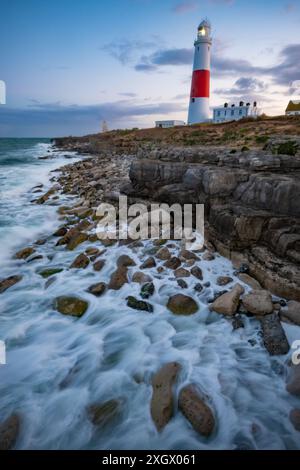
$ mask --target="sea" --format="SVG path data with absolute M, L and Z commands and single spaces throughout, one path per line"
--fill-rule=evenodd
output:
M 90 245 L 88 241 L 71 251 L 55 246 L 57 239 L 51 235 L 61 224 L 57 210 L 60 205 L 72 205 L 77 199 L 76 195 L 62 195 L 41 205 L 31 202 L 52 186 L 51 180 L 61 166 L 85 158 L 70 152 L 56 150 L 48 139 L 0 139 L 0 279 L 17 274 L 24 276 L 21 281 L 0 295 L 0 340 L 4 342 L 6 351 L 6 364 L 0 364 L 0 423 L 14 412 L 21 417 L 20 433 L 16 443 L 16 449 L 166 449 L 170 450 L 257 449 L 300 449 L 299 433 L 293 427 L 289 419 L 290 410 L 299 406 L 299 399 L 287 393 L 285 386 L 291 355 L 270 357 L 262 343 L 259 321 L 244 316 L 244 327 L 233 332 L 231 321 L 209 311 L 208 301 L 219 288 L 216 282 L 218 275 L 229 275 L 237 282 L 231 262 L 217 254 L 213 261 L 200 261 L 205 281 L 211 286 L 196 295 L 200 310 L 192 316 L 175 316 L 165 308 L 169 296 L 178 293 L 178 287 L 168 274 L 159 276 L 153 267 L 149 272 L 154 278 L 155 292 L 151 300 L 155 311 L 151 314 L 130 309 L 126 304 L 127 295 L 139 296 L 138 283 L 125 284 L 119 291 L 108 290 L 100 299 L 87 292 L 89 285 L 102 281 L 107 282 L 116 267 L 116 261 L 121 254 L 129 254 L 138 265 L 148 256 L 152 241 L 144 241 L 140 251 L 133 251 L 129 247 L 115 245 L 104 252 L 105 266 L 99 274 L 89 265 L 87 269 L 70 269 L 70 265 L 76 256 Z M 175 398 L 182 387 L 190 382 L 196 385 L 213 411 L 216 422 L 214 433 L 208 438 L 199 436 L 178 409 L 174 398 L 174 416 L 159 434 L 149 414 L 152 391 L 151 379 L 163 364 L 173 361 L 180 362 L 181 371 L 173 390 Z M 89 302 L 89 310 L 79 319 L 62 315 L 54 309 L 55 298 L 61 295 L 78 295 Z M 109 400 L 119 400 L 121 407 L 114 419 L 99 427 L 92 424 L 87 411 L 90 405 L 105 403 Z M 16 251 L 45 238 L 44 245 L 35 245 L 36 253 L 26 261 L 13 258 Z M 299 338 L 300 327 L 283 324 L 290 343 Z M 38 273 L 48 267 L 64 269 L 48 280 Z M 185 294 L 195 296 L 191 278 L 186 278 L 188 285 Z

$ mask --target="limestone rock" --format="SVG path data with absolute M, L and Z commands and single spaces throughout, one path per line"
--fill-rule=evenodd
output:
M 273 306 L 271 294 L 265 290 L 254 290 L 243 297 L 242 301 L 244 306 L 247 311 L 255 315 L 262 316 L 273 312 Z
M 88 288 L 88 292 L 98 297 L 102 295 L 105 291 L 107 286 L 106 285 L 104 282 L 100 282 L 92 285 Z
M 69 315 L 77 317 L 81 317 L 86 311 L 88 307 L 88 303 L 84 300 L 77 297 L 67 296 L 61 296 L 56 299 L 55 306 L 57 310 L 61 313 L 65 315 Z
M 228 284 L 234 280 L 231 277 L 227 276 L 219 276 L 217 279 L 217 285 L 222 286 L 224 286 Z
M 88 238 L 87 234 L 83 232 L 80 232 L 71 237 L 71 238 L 67 245 L 67 249 L 69 250 L 73 250 L 80 244 L 86 241 Z
M 22 280 L 23 276 L 19 275 L 13 275 L 0 281 L 0 294 L 2 293 L 14 285 Z
M 105 264 L 105 260 L 101 259 L 97 261 L 93 264 L 93 269 L 98 272 L 99 271 L 103 268 Z
M 284 331 L 282 327 L 277 313 L 264 315 L 261 319 L 262 331 L 264 344 L 266 348 L 270 355 L 282 355 L 288 353 L 290 347 Z
M 154 258 L 155 257 L 150 257 L 148 258 L 141 264 L 140 269 L 146 269 L 151 268 L 156 266 L 156 262 Z
M 174 404 L 172 388 L 176 380 L 181 367 L 178 363 L 172 362 L 164 365 L 153 377 L 152 382 L 153 392 L 151 400 L 151 415 L 156 427 L 158 431 L 161 431 L 173 416 L 173 410 Z
M 197 312 L 199 308 L 195 300 L 188 296 L 181 294 L 177 294 L 171 297 L 170 297 L 167 304 L 167 308 L 173 313 L 177 315 L 188 315 L 193 314 Z
M 133 309 L 138 310 L 146 311 L 150 313 L 154 312 L 153 311 L 153 306 L 147 302 L 136 299 L 134 296 L 129 296 L 127 299 L 127 306 L 128 306 Z
M 151 282 L 152 280 L 151 276 L 148 275 L 140 271 L 138 271 L 133 274 L 132 279 L 133 282 L 136 282 L 140 284 L 145 284 L 143 283 Z
M 199 260 L 199 258 L 194 252 L 184 249 L 183 248 L 180 252 L 180 256 L 187 260 Z
M 238 278 L 243 282 L 248 285 L 254 290 L 258 290 L 262 289 L 262 288 L 259 282 L 255 279 L 246 273 L 238 273 Z
M 27 247 L 20 250 L 15 254 L 15 258 L 20 259 L 25 259 L 27 258 L 35 252 L 35 249 L 32 247 Z
M 287 304 L 287 308 L 282 309 L 281 312 L 280 316 L 283 321 L 287 319 L 290 322 L 299 326 L 300 326 L 300 302 L 293 301 L 289 301 Z
M 90 261 L 88 257 L 83 253 L 81 253 L 75 258 L 70 267 L 71 268 L 75 268 L 79 269 L 80 268 L 84 269 L 88 266 Z
M 211 409 L 205 402 L 202 398 L 194 385 L 188 385 L 180 390 L 178 404 L 179 408 L 183 414 L 190 423 L 197 433 L 203 436 L 208 437 L 212 434 L 215 426 L 215 421 L 213 413 Z
M 121 404 L 122 404 L 121 400 L 112 399 L 105 402 L 97 404 L 97 403 L 87 406 L 87 414 L 89 419 L 93 425 L 100 427 L 104 427 L 108 424 L 115 420 L 121 411 Z
M 240 284 L 236 284 L 230 291 L 220 296 L 214 301 L 209 309 L 221 314 L 230 316 L 235 314 L 238 308 L 239 303 L 241 294 L 244 292 L 244 288 Z
M 126 283 L 128 282 L 127 276 L 127 272 L 128 268 L 125 266 L 121 266 L 117 268 L 117 269 L 111 276 L 110 281 L 108 287 L 109 289 L 118 290 Z
M 156 253 L 156 257 L 162 260 L 167 260 L 171 258 L 171 254 L 168 248 L 167 247 L 163 247 Z
M 195 277 L 200 280 L 203 280 L 203 276 L 201 268 L 197 266 L 194 266 L 191 270 L 191 274 Z
M 175 270 L 181 265 L 181 262 L 179 258 L 177 257 L 172 257 L 164 263 L 164 265 L 165 267 L 170 269 Z
M 13 414 L 7 418 L 4 422 L 0 423 L 0 450 L 12 450 L 15 445 L 19 434 L 20 426 L 20 418 L 18 414 Z
M 122 255 L 118 258 L 117 263 L 117 267 L 124 267 L 135 266 L 136 264 L 134 260 L 127 255 Z
M 179 278 L 188 277 L 192 274 L 189 271 L 183 268 L 177 268 L 179 269 L 175 270 L 175 274 L 174 272 L 176 278 Z

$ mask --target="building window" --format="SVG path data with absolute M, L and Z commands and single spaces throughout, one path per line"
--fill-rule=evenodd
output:
M 239 115 L 242 115 L 242 110 L 240 108 L 239 113 Z
M 220 111 L 217 111 L 217 115 L 219 118 L 220 114 Z
M 231 110 L 231 116 L 234 116 L 234 110 Z
M 225 109 L 224 115 L 227 116 L 227 111 Z

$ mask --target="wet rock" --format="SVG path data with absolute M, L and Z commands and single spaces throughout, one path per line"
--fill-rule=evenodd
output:
M 118 258 L 117 263 L 117 267 L 124 267 L 135 266 L 136 264 L 134 260 L 127 255 L 122 255 Z
M 175 270 L 181 265 L 181 262 L 179 258 L 177 257 L 172 257 L 164 263 L 164 265 L 165 267 L 170 269 Z
M 69 250 L 73 250 L 80 244 L 86 241 L 88 238 L 87 234 L 83 232 L 80 232 L 71 237 L 71 238 L 67 245 L 67 249 Z
M 181 368 L 180 364 L 174 362 L 165 364 L 153 377 L 152 382 L 153 393 L 150 406 L 152 419 L 158 431 L 161 431 L 172 418 L 174 405 L 172 388 L 176 380 Z
M 183 268 L 177 268 L 179 269 L 175 270 L 174 274 L 176 278 L 179 278 L 188 277 L 192 274 L 189 271 Z
M 300 364 L 296 365 L 293 365 L 290 370 L 289 374 L 286 388 L 289 393 L 293 395 L 300 396 Z
M 38 255 L 34 256 L 26 260 L 27 263 L 29 263 L 43 259 L 43 256 L 41 255 Z
M 96 247 L 88 247 L 85 251 L 85 253 L 89 256 L 96 256 L 100 254 L 99 248 L 98 250 Z
M 297 431 L 300 431 L 300 409 L 292 409 L 289 416 L 290 420 L 294 427 Z
M 199 260 L 199 258 L 194 252 L 184 249 L 180 251 L 180 256 L 185 259 L 188 260 Z
M 150 257 L 148 258 L 141 264 L 140 269 L 146 269 L 151 268 L 156 266 L 156 262 L 154 258 L 155 257 Z
M 0 281 L 0 294 L 2 293 L 22 280 L 23 276 L 19 275 L 13 275 Z
M 207 288 L 210 287 L 211 283 L 208 281 L 209 282 L 205 282 L 203 285 L 203 287 Z
M 55 185 L 51 188 L 43 195 L 35 201 L 38 204 L 44 204 L 50 197 L 51 196 L 59 189 L 59 185 Z
M 94 426 L 104 427 L 114 421 L 119 415 L 121 411 L 122 400 L 112 399 L 105 402 L 97 404 L 97 403 L 91 405 L 87 407 L 87 414 L 89 419 Z
M 167 247 L 163 247 L 156 253 L 156 257 L 162 260 L 167 260 L 171 258 L 171 254 L 168 248 Z
M 56 299 L 55 304 L 55 308 L 61 313 L 65 315 L 69 315 L 77 317 L 81 317 L 86 311 L 88 307 L 88 303 L 84 300 L 77 297 L 67 296 L 61 296 Z
M 15 254 L 15 258 L 20 259 L 25 259 L 29 257 L 31 255 L 36 251 L 33 247 L 26 247 L 19 251 Z
M 187 288 L 188 286 L 188 284 L 182 279 L 177 279 L 177 283 L 179 286 L 179 287 L 183 288 Z
M 193 259 L 189 259 L 191 260 L 186 260 L 184 264 L 185 267 L 191 267 L 195 264 L 195 260 Z
M 93 269 L 98 272 L 103 268 L 105 264 L 105 260 L 101 259 L 97 261 L 93 264 Z
M 63 226 L 64 227 L 61 227 L 53 233 L 53 236 L 58 237 L 63 237 L 68 231 L 67 227 Z
M 221 314 L 230 316 L 235 314 L 238 308 L 239 303 L 240 299 L 240 295 L 244 293 L 244 288 L 240 284 L 236 284 L 230 291 L 220 296 L 214 301 L 209 309 Z
M 177 294 L 171 297 L 170 297 L 167 304 L 167 308 L 173 313 L 177 315 L 188 315 L 193 314 L 197 312 L 199 308 L 195 300 L 188 296 L 181 294 Z
M 84 269 L 88 266 L 90 261 L 88 257 L 83 253 L 81 253 L 75 258 L 70 267 L 70 268 L 74 268 L 78 269 L 80 268 Z
M 134 296 L 131 296 L 127 297 L 127 306 L 128 306 L 133 309 L 137 310 L 146 311 L 150 313 L 154 312 L 153 311 L 153 306 L 147 302 L 136 299 Z
M 191 274 L 195 277 L 200 280 L 203 280 L 203 276 L 202 271 L 199 266 L 194 266 L 191 270 Z
M 222 286 L 224 286 L 228 284 L 234 280 L 231 277 L 227 276 L 219 276 L 217 279 L 217 285 Z
M 47 241 L 47 239 L 39 239 L 35 241 L 35 244 L 38 245 L 44 245 Z
M 42 270 L 37 273 L 44 278 L 47 278 L 63 271 L 63 268 L 49 268 Z
M 117 269 L 111 276 L 110 281 L 108 287 L 109 289 L 118 290 L 126 283 L 128 282 L 127 276 L 127 272 L 128 268 L 125 266 L 121 266 L 117 268 Z
M 141 289 L 140 296 L 144 299 L 146 299 L 153 295 L 155 291 L 155 287 L 153 283 L 154 282 L 148 282 L 144 284 Z
M 262 331 L 264 344 L 266 348 L 270 355 L 282 355 L 288 353 L 289 349 L 290 349 L 288 341 L 284 331 L 281 325 L 278 314 L 274 313 L 275 314 L 268 314 L 262 317 L 261 320 Z
M 213 413 L 211 409 L 205 402 L 194 385 L 188 385 L 180 390 L 178 404 L 179 408 L 183 414 L 190 423 L 196 432 L 203 436 L 208 437 L 212 434 L 215 426 L 215 421 Z
M 154 246 L 161 246 L 165 244 L 167 240 L 163 239 L 156 239 L 158 240 L 154 240 L 153 243 Z
M 202 283 L 198 283 L 194 286 L 194 290 L 200 293 L 201 291 L 202 293 L 203 287 L 201 284 Z
M 157 268 L 157 272 L 160 273 L 164 272 L 165 270 L 166 269 L 162 266 L 158 266 Z
M 260 284 L 257 280 L 250 276 L 246 273 L 238 273 L 238 277 L 240 280 L 241 281 L 248 285 L 254 290 L 258 290 L 262 289 L 261 285 Z
M 299 326 L 300 326 L 300 302 L 293 301 L 289 301 L 287 304 L 286 308 L 282 309 L 281 312 L 280 316 L 281 320 L 286 321 L 288 321 Z
M 8 417 L 5 421 L 0 424 L 0 450 L 9 450 L 13 449 L 16 443 L 19 434 L 20 428 L 20 418 L 17 414 L 13 414 Z
M 244 263 L 242 264 L 241 264 L 238 270 L 239 274 L 240 273 L 248 274 L 250 269 L 248 264 Z
M 243 297 L 242 302 L 246 310 L 251 313 L 255 315 L 259 315 L 260 316 L 272 313 L 273 309 L 273 306 L 271 294 L 265 290 L 254 290 Z
M 215 259 L 215 258 L 214 254 L 210 252 L 205 252 L 202 258 L 202 259 L 206 261 L 211 261 Z
M 151 276 L 148 275 L 140 271 L 138 271 L 133 274 L 132 279 L 133 282 L 136 282 L 140 284 L 145 284 L 143 283 L 151 282 L 152 280 Z
M 100 282 L 92 285 L 88 288 L 88 292 L 98 297 L 100 297 L 105 291 L 107 286 L 106 285 L 104 282 Z
M 233 316 L 232 323 L 233 330 L 238 330 L 236 329 L 244 328 L 244 323 L 242 319 L 242 316 L 238 314 L 237 314 Z

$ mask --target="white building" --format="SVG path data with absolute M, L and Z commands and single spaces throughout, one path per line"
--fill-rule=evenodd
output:
M 226 103 L 222 106 L 213 108 L 213 123 L 220 123 L 230 121 L 239 120 L 248 117 L 257 117 L 261 114 L 261 110 L 257 107 L 257 103 L 255 101 L 252 106 L 249 102 L 245 104 L 242 100 L 238 106 L 234 104 L 230 105 Z
M 291 100 L 288 105 L 286 109 L 286 116 L 289 116 L 300 115 L 300 101 L 295 100 Z
M 164 120 L 160 121 L 155 121 L 155 127 L 158 128 L 168 128 L 176 126 L 184 126 L 185 124 L 185 122 L 180 120 Z

